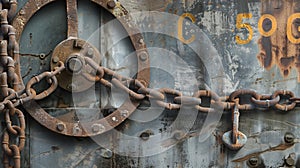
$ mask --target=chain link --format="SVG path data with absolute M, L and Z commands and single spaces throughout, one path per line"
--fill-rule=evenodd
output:
M 21 166 L 20 160 L 21 156 L 20 154 L 25 145 L 25 127 L 26 129 L 25 118 L 23 112 L 16 108 L 18 106 L 31 100 L 39 100 L 44 98 L 53 92 L 54 92 L 57 87 L 57 80 L 55 75 L 61 72 L 65 68 L 64 63 L 60 62 L 58 67 L 53 72 L 45 72 L 30 79 L 26 86 L 26 91 L 22 80 L 19 76 L 18 73 L 20 69 L 19 62 L 19 46 L 16 40 L 15 29 L 10 23 L 10 22 L 16 13 L 17 7 L 17 0 L 8 0 L 6 1 L 1 1 L 0 6 L 0 23 L 1 27 L 0 32 L 0 114 L 3 114 L 5 119 L 6 127 L 3 132 L 2 142 L 3 154 L 3 166 L 6 168 L 11 167 L 20 168 Z M 50 84 L 49 88 L 38 94 L 36 94 L 36 90 L 31 87 L 38 83 L 44 79 Z
M 139 81 L 135 79 L 130 79 L 123 77 L 112 71 L 91 62 L 88 64 L 97 71 L 99 75 L 94 76 L 90 75 L 86 75 L 87 80 L 96 81 L 101 83 L 105 86 L 111 89 L 114 87 L 119 89 L 125 92 L 134 100 L 141 102 L 152 99 L 156 105 L 169 110 L 178 110 L 184 106 L 188 106 L 193 107 L 200 112 L 208 113 L 226 110 L 227 111 L 232 110 L 232 130 L 224 133 L 222 139 L 225 145 L 232 150 L 237 150 L 244 146 L 247 140 L 247 136 L 238 130 L 239 126 L 239 120 L 240 110 L 247 111 L 257 109 L 268 109 L 272 108 L 281 111 L 289 111 L 300 105 L 300 98 L 295 97 L 293 92 L 285 90 L 276 90 L 272 95 L 259 94 L 253 90 L 247 89 L 236 90 L 226 97 L 221 97 L 214 92 L 209 90 L 199 90 L 195 92 L 193 96 L 186 96 L 177 90 L 168 88 L 156 89 L 147 88 Z M 203 102 L 204 99 L 208 99 L 209 103 L 205 105 Z
M 6 1 L 1 1 L 0 6 L 0 22 L 1 26 L 0 35 L 0 88 L 0 100 L 2 101 L 0 104 L 0 114 L 4 114 L 5 118 L 6 127 L 3 132 L 2 146 L 3 150 L 3 165 L 5 168 L 12 167 L 18 168 L 21 167 L 20 158 L 20 151 L 23 150 L 25 143 L 25 120 L 24 116 L 22 112 L 15 107 L 21 103 L 17 100 L 24 87 L 23 86 L 22 81 L 18 76 L 16 72 L 19 71 L 18 61 L 19 59 L 19 46 L 16 40 L 14 27 L 9 24 L 16 12 L 17 8 L 17 4 L 16 0 L 8 0 Z M 13 117 L 15 122 L 11 122 Z
M 276 110 L 283 111 L 289 111 L 300 105 L 300 98 L 295 97 L 293 92 L 285 90 L 278 90 L 270 95 L 260 94 L 250 89 L 243 89 L 234 91 L 230 95 L 225 97 L 221 97 L 214 92 L 210 90 L 199 90 L 195 92 L 193 96 L 187 96 L 183 95 L 180 91 L 168 88 L 157 89 L 147 88 L 139 81 L 136 79 L 132 79 L 125 77 L 123 77 L 113 71 L 101 66 L 94 63 L 89 58 L 88 64 L 98 72 L 97 76 L 93 76 L 89 74 L 83 74 L 87 80 L 98 82 L 111 89 L 114 87 L 124 91 L 126 93 L 133 99 L 140 101 L 146 99 L 152 99 L 157 105 L 170 110 L 177 110 L 181 108 L 181 106 L 193 106 L 200 112 L 214 112 L 218 109 L 227 110 L 233 110 L 236 105 L 238 110 L 246 110 L 246 111 L 263 108 L 267 109 L 272 108 Z M 203 97 L 210 100 L 208 105 L 204 105 L 202 102 Z
M 6 126 L 3 132 L 2 144 L 3 152 L 3 164 L 5 168 L 12 167 L 18 168 L 21 167 L 20 160 L 20 153 L 23 149 L 25 144 L 25 129 L 26 127 L 24 114 L 17 107 L 31 100 L 40 100 L 45 98 L 55 91 L 58 86 L 56 75 L 63 71 L 65 67 L 63 62 L 59 62 L 57 68 L 50 72 L 44 72 L 30 79 L 25 88 L 21 78 L 18 74 L 20 70 L 19 59 L 19 45 L 16 40 L 16 31 L 14 27 L 9 24 L 16 12 L 17 8 L 17 0 L 0 1 L 0 23 L 1 27 L 0 32 L 0 114 L 4 115 Z M 96 75 L 85 73 L 81 74 L 89 81 L 98 82 L 111 89 L 115 88 L 128 94 L 131 99 L 141 102 L 145 100 L 152 100 L 156 105 L 169 110 L 178 110 L 184 106 L 192 107 L 196 109 L 200 112 L 208 113 L 212 113 L 218 110 L 232 110 L 232 117 L 233 123 L 231 132 L 232 136 L 233 148 L 237 147 L 238 140 L 242 133 L 238 131 L 239 113 L 240 110 L 268 109 L 271 108 L 282 111 L 289 111 L 300 105 L 300 98 L 295 97 L 294 92 L 283 90 L 278 90 L 270 95 L 259 94 L 253 90 L 246 89 L 233 91 L 229 96 L 221 97 L 214 92 L 209 90 L 198 90 L 191 96 L 184 95 L 178 90 L 168 88 L 154 89 L 145 87 L 142 81 L 122 76 L 107 68 L 100 66 L 92 59 L 88 57 L 84 57 L 84 62 L 96 71 Z M 51 86 L 39 93 L 32 87 L 38 84 L 44 79 Z M 209 100 L 207 105 L 203 102 L 204 99 Z

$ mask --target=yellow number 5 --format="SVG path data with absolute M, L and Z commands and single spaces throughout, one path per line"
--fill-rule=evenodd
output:
M 253 35 L 253 30 L 249 23 L 243 23 L 243 18 L 248 19 L 252 18 L 252 14 L 250 13 L 241 13 L 237 15 L 236 24 L 236 28 L 239 30 L 244 28 L 245 30 L 246 28 L 249 33 L 248 38 L 245 40 L 241 39 L 240 36 L 236 36 L 236 40 L 237 44 L 245 44 L 249 43 L 252 39 Z

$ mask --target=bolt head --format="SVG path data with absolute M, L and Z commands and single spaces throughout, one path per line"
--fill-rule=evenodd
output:
M 150 133 L 148 132 L 144 132 L 140 134 L 140 138 L 145 141 L 149 139 L 150 135 Z
M 93 48 L 88 48 L 87 53 L 88 58 L 89 57 L 93 57 L 94 53 L 94 52 Z
M 139 57 L 142 61 L 146 61 L 148 58 L 148 54 L 145 52 L 141 52 L 143 53 L 140 53 Z
M 110 10 L 111 9 L 115 8 L 116 4 L 114 1 L 109 1 L 107 2 L 107 6 Z
M 58 63 L 59 62 L 59 58 L 56 56 L 52 58 L 52 62 L 54 63 Z
M 284 135 L 284 141 L 289 144 L 293 144 L 295 139 L 295 137 L 292 133 L 288 132 Z
M 57 130 L 61 132 L 65 130 L 65 124 L 61 123 L 58 123 L 56 129 L 57 127 Z
M 103 132 L 105 129 L 103 125 L 99 124 L 96 124 L 92 125 L 92 130 L 94 133 Z
M 20 10 L 19 14 L 20 12 L 20 15 L 25 15 L 25 11 L 24 10 Z
M 101 149 L 100 151 L 100 155 L 104 158 L 106 159 L 110 159 L 113 155 L 112 151 L 108 149 Z
M 118 121 L 117 117 L 113 116 L 115 117 L 112 117 L 112 121 L 117 122 L 118 122 Z
M 67 67 L 69 71 L 73 73 L 77 73 L 80 72 L 81 68 L 82 70 L 83 64 L 79 58 L 75 57 L 70 57 L 72 58 L 68 59 L 67 63 Z
M 129 112 L 127 110 L 123 110 L 122 112 L 121 110 L 121 116 L 123 117 L 127 117 Z
M 139 42 L 138 40 L 139 44 L 144 44 L 144 40 L 141 38 L 140 40 L 139 38 Z
M 77 126 L 76 125 L 73 129 L 73 134 L 77 134 L 80 133 L 81 129 Z
M 253 166 L 256 166 L 258 163 L 258 158 L 256 157 L 251 157 L 249 160 L 249 164 Z
M 292 157 L 288 157 L 285 161 L 288 166 L 294 166 L 295 165 L 295 161 Z

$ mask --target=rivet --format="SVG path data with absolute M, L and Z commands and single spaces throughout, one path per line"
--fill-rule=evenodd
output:
M 107 149 L 104 149 L 104 148 L 100 150 L 100 155 L 104 158 L 106 159 L 110 159 L 111 158 L 113 154 L 111 150 Z
M 127 111 L 129 110 L 122 110 L 121 113 L 122 118 L 123 117 L 127 117 L 129 112 Z
M 141 39 L 139 39 L 138 43 L 140 44 L 144 44 L 144 41 L 142 37 Z
M 117 122 L 118 122 L 118 119 L 114 116 L 113 118 L 112 116 L 112 121 Z
M 58 123 L 56 127 L 59 132 L 60 130 L 60 132 L 64 131 L 65 127 L 65 124 L 61 123 Z
M 110 10 L 111 9 L 115 8 L 116 4 L 114 1 L 109 1 L 107 2 L 107 6 Z
M 148 132 L 144 132 L 140 134 L 140 138 L 145 141 L 149 139 L 150 135 L 150 133 Z
M 39 58 L 43 60 L 44 59 L 46 58 L 46 54 L 45 53 L 41 53 L 40 55 L 39 53 Z
M 52 58 L 52 62 L 54 63 L 58 63 L 59 62 L 59 58 L 56 56 Z
M 284 135 L 284 141 L 288 144 L 293 144 L 294 142 L 295 137 L 292 133 L 288 132 Z
M 102 132 L 106 129 L 105 128 L 103 125 L 99 124 L 93 124 L 92 127 L 92 131 L 95 133 Z
M 88 58 L 89 57 L 93 57 L 94 53 L 94 52 L 93 48 L 88 48 L 87 53 Z
M 289 154 L 289 155 L 285 160 L 285 164 L 286 162 L 287 166 L 294 166 L 295 164 L 295 153 L 293 153 Z
M 259 160 L 256 156 L 252 156 L 254 157 L 249 158 L 248 163 L 250 167 L 256 167 L 258 164 Z
M 140 53 L 139 57 L 142 61 L 146 61 L 148 58 L 148 54 L 145 52 L 141 52 L 143 53 Z
M 25 11 L 24 10 L 20 10 L 20 15 L 25 15 Z
M 73 134 L 78 134 L 80 132 L 80 128 L 77 126 L 76 125 L 73 129 Z

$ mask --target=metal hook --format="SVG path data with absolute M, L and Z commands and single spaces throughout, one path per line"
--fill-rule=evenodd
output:
M 224 133 L 222 139 L 224 143 L 229 149 L 234 150 L 238 150 L 244 146 L 246 144 L 247 140 L 247 136 L 238 130 L 239 124 L 239 115 L 240 115 L 238 107 L 238 101 L 236 101 L 236 105 L 235 106 L 232 114 L 233 116 L 232 120 L 233 120 L 232 130 L 229 131 Z

